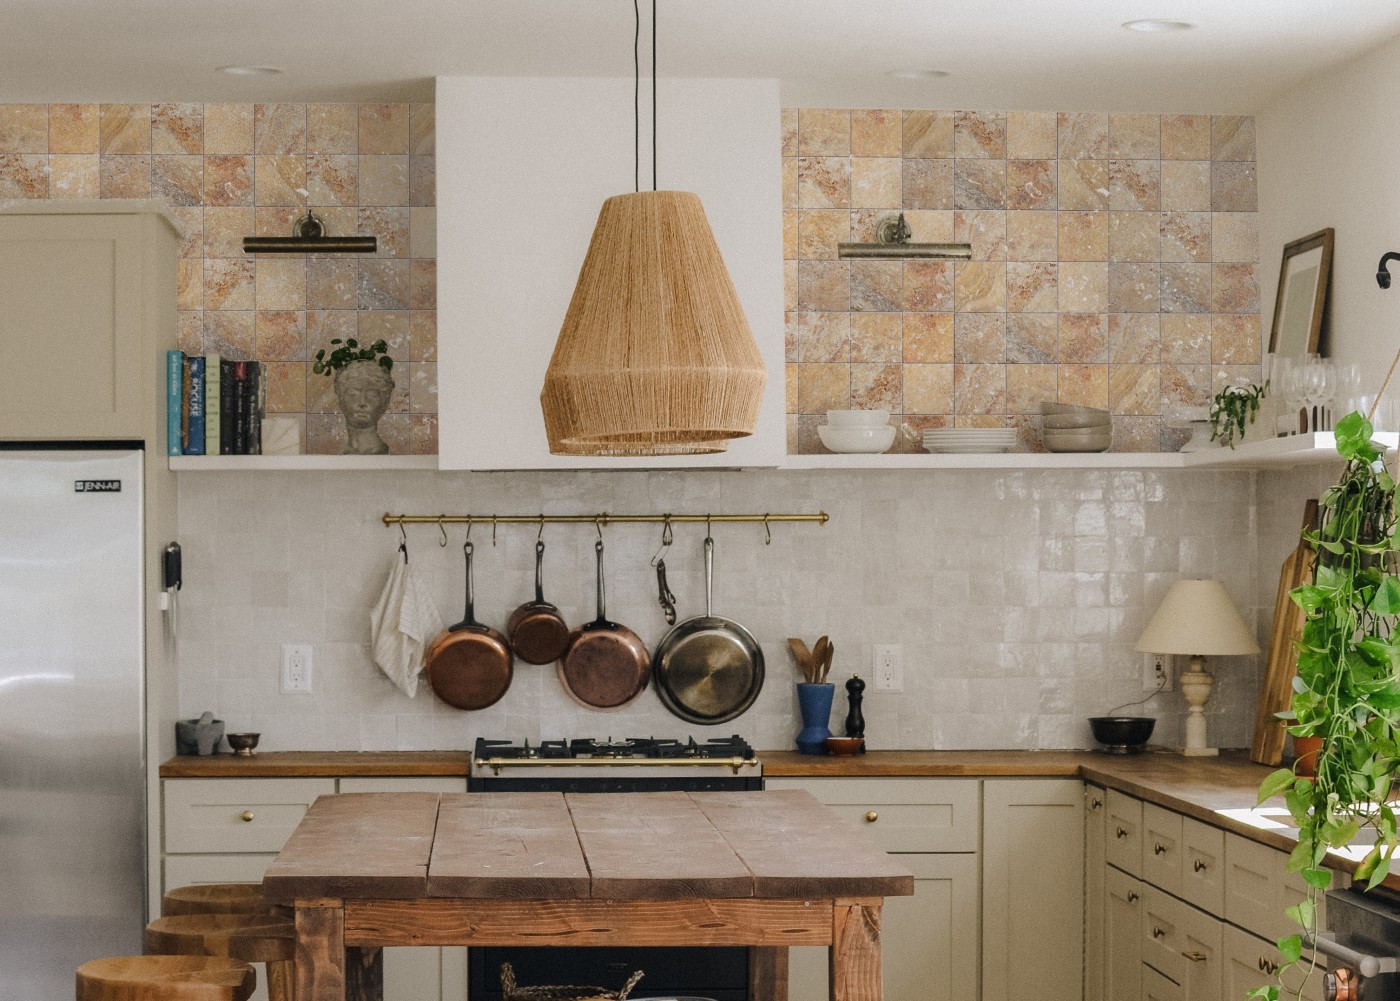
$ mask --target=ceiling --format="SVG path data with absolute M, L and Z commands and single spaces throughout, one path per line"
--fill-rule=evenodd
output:
M 663 76 L 777 76 L 785 105 L 1248 113 L 1314 74 L 1400 35 L 1400 3 L 1390 0 L 820 0 L 659 0 L 660 71 Z M 242 0 L 6 0 L 0 50 L 0 100 L 12 102 L 431 100 L 436 75 L 628 76 L 632 71 L 632 3 L 620 0 Z M 1173 18 L 1198 25 L 1185 33 L 1151 34 L 1126 31 L 1119 24 L 1136 18 Z M 286 70 L 277 76 L 241 77 L 214 72 L 227 64 L 274 65 Z M 887 74 L 898 69 L 945 69 L 947 78 L 903 81 Z

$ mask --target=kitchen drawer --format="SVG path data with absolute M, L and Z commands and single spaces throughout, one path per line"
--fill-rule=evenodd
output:
M 1180 895 L 1182 884 L 1182 815 L 1151 803 L 1142 803 L 1142 848 L 1141 878 L 1175 895 Z
M 1188 817 L 1182 817 L 1182 864 L 1181 896 L 1189 902 L 1210 913 L 1218 915 L 1224 913 L 1225 882 L 1224 845 L 1224 831 Z
M 210 855 L 188 854 L 184 855 L 168 855 L 164 860 L 164 881 L 162 892 L 166 892 L 176 887 L 199 884 L 229 882 L 260 882 L 266 869 L 275 858 L 276 854 Z
M 1144 967 L 1142 982 L 1142 1001 L 1187 1001 L 1183 987 L 1150 967 Z
M 1246 991 L 1276 983 L 1278 966 L 1282 961 L 1275 944 L 1228 924 L 1223 924 L 1223 948 L 1224 954 L 1222 996 L 1227 1000 L 1245 997 Z M 1305 962 L 1284 975 L 1285 987 L 1291 992 L 1282 996 L 1292 999 L 1301 987 L 1302 1001 L 1323 1001 L 1322 966 L 1312 969 Z
M 1228 832 L 1225 836 L 1225 916 L 1227 920 L 1266 939 L 1273 940 L 1295 933 L 1299 929 L 1284 915 L 1284 909 L 1298 902 L 1307 894 L 1307 887 L 1300 874 L 1285 872 L 1287 854 Z M 1319 927 L 1325 927 L 1324 898 L 1319 894 Z
M 341 778 L 338 783 L 338 793 L 400 792 L 466 793 L 466 779 L 459 777 L 433 777 L 351 777 Z
M 1181 941 L 1183 911 L 1188 907 L 1183 902 L 1151 884 L 1143 884 L 1143 913 L 1141 929 L 1143 961 L 1176 982 L 1181 984 L 1185 978 L 1187 960 L 1183 957 Z
M 977 852 L 980 840 L 980 783 L 975 779 L 882 778 L 878 779 L 780 779 L 766 779 L 765 786 L 770 789 L 796 788 L 805 789 L 851 825 L 865 830 L 881 847 L 890 852 Z
M 168 779 L 163 782 L 165 852 L 170 853 L 278 853 L 316 797 L 336 792 L 333 778 L 307 779 Z
M 1140 800 L 1110 788 L 1106 793 L 1107 810 L 1106 823 L 1106 857 L 1108 862 L 1118 868 L 1135 876 L 1141 876 L 1143 804 Z
M 1182 987 L 1189 1001 L 1220 1001 L 1222 985 L 1222 922 L 1214 916 L 1199 910 L 1151 885 L 1144 887 L 1143 946 L 1143 961 Z

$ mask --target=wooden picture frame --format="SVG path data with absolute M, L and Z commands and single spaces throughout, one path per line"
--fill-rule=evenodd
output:
M 1334 229 L 1328 228 L 1286 244 L 1283 249 L 1280 275 L 1268 351 L 1277 356 L 1299 357 L 1318 352 L 1334 246 Z

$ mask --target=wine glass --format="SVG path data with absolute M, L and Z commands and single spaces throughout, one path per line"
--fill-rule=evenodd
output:
M 1334 397 L 1336 389 L 1335 371 L 1329 359 L 1324 359 L 1317 356 L 1310 356 L 1307 366 L 1307 374 L 1305 383 L 1311 419 L 1310 431 L 1317 432 L 1330 427 L 1329 406 Z
M 1282 398 L 1284 405 L 1276 425 L 1276 433 L 1280 436 L 1297 434 L 1300 430 L 1300 422 L 1299 415 L 1305 403 L 1305 368 L 1303 359 L 1296 357 L 1280 357 L 1275 363 L 1275 385 Z

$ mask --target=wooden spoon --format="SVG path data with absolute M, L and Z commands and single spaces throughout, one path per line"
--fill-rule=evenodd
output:
M 788 638 L 789 648 L 799 668 L 807 682 L 812 682 L 814 674 L 814 664 L 813 655 L 803 640 L 796 638 Z
M 819 675 L 818 679 L 820 683 L 825 683 L 834 657 L 834 643 L 828 641 L 825 648 L 823 657 L 819 670 Z
M 819 637 L 814 646 L 812 652 L 813 663 L 812 678 L 813 683 L 821 683 L 823 679 L 822 665 L 826 658 L 829 641 L 826 635 Z

